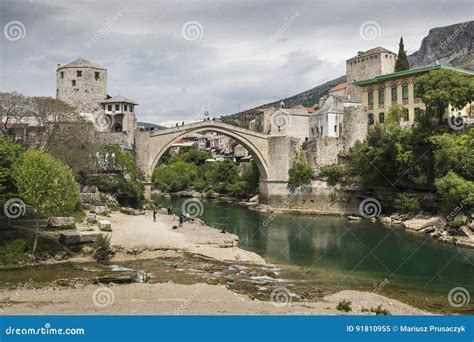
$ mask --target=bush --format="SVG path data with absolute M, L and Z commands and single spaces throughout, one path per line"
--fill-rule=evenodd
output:
M 387 309 L 383 309 L 381 304 L 376 308 L 371 307 L 370 311 L 374 313 L 378 316 L 379 315 L 386 316 L 391 315 L 389 311 Z
M 420 202 L 418 198 L 413 194 L 407 193 L 401 193 L 397 195 L 397 199 L 395 200 L 395 204 L 401 208 L 403 212 L 410 213 L 415 213 L 420 211 L 421 209 Z
M 294 189 L 299 186 L 310 183 L 314 176 L 314 172 L 310 165 L 302 158 L 297 158 L 292 166 L 289 170 L 289 179 L 288 184 L 290 188 Z
M 336 307 L 336 309 L 339 311 L 343 311 L 347 312 L 352 311 L 351 304 L 353 303 L 350 301 L 342 300 L 341 303 L 340 301 Z
M 20 197 L 33 207 L 33 210 L 37 217 L 64 216 L 71 214 L 79 203 L 79 187 L 70 168 L 64 164 L 45 153 L 38 150 L 27 150 L 20 158 L 13 168 L 13 177 L 18 188 L 18 192 Z
M 110 259 L 111 249 L 111 236 L 101 234 L 94 243 L 94 252 L 93 256 L 99 263 L 103 264 L 107 263 Z
M 321 167 L 320 170 L 320 176 L 324 178 L 326 178 L 327 182 L 331 185 L 336 185 L 337 183 L 341 183 L 348 174 L 347 169 L 343 166 L 338 164 L 335 164 L 331 165 L 326 165 Z
M 20 145 L 16 143 L 11 139 L 7 137 L 0 137 L 0 198 L 8 198 L 17 192 L 17 189 L 13 177 L 13 172 L 12 168 L 14 163 L 20 156 L 22 152 Z
M 474 182 L 465 179 L 452 171 L 449 171 L 446 176 L 438 179 L 435 182 L 438 194 L 441 199 L 443 206 L 443 211 L 446 213 L 451 213 L 455 211 L 457 215 L 460 211 L 469 212 L 474 209 Z

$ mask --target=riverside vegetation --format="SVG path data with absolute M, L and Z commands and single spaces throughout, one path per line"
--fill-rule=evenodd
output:
M 194 147 L 188 148 L 182 148 L 177 155 L 168 155 L 164 157 L 161 162 L 155 169 L 152 180 L 156 188 L 164 192 L 175 192 L 183 190 L 194 190 L 199 192 L 210 193 L 216 192 L 220 194 L 230 195 L 238 198 L 247 197 L 257 193 L 258 191 L 259 171 L 254 161 L 240 174 L 237 166 L 233 161 L 227 160 L 220 162 L 206 162 L 207 159 L 212 158 L 211 153 L 200 151 Z

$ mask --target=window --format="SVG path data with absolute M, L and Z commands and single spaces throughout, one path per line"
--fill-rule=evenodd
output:
M 372 114 L 368 114 L 368 123 L 369 125 L 373 125 L 374 123 L 374 114 L 370 113 Z
M 61 75 L 61 79 L 65 78 L 64 77 L 64 72 L 63 71 L 59 74 Z
M 418 107 L 414 109 L 415 120 L 416 119 L 417 121 L 420 117 L 421 113 L 421 108 Z
M 373 92 L 368 92 L 368 104 L 371 105 L 373 104 Z
M 96 80 L 100 79 L 100 72 L 95 72 L 95 78 Z
M 382 89 L 378 91 L 378 103 L 380 104 L 384 104 L 385 101 L 384 98 L 385 91 Z
M 404 99 L 408 99 L 408 86 L 406 85 L 402 87 L 402 98 Z
M 133 105 L 130 105 L 130 112 L 133 113 Z
M 116 111 L 120 110 L 120 105 L 118 104 L 115 105 L 115 109 Z
M 72 86 L 76 86 L 76 80 L 72 80 Z
M 404 111 L 403 116 L 403 120 L 405 121 L 409 121 L 409 110 L 406 108 L 404 108 L 403 113 Z
M 124 105 L 124 111 L 128 111 L 128 106 L 126 105 Z
M 112 110 L 112 105 L 108 105 L 107 108 L 107 109 L 110 113 Z
M 396 87 L 392 87 L 391 90 L 391 98 L 392 102 L 396 102 L 397 100 L 397 89 Z
M 82 71 L 81 70 L 77 70 L 77 77 L 82 77 Z
M 379 123 L 382 124 L 384 123 L 384 112 L 380 112 L 379 115 Z
M 337 125 L 334 125 L 334 132 L 337 133 Z

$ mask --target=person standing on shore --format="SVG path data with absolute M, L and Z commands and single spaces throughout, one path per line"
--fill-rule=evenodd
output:
M 157 214 L 156 210 L 153 210 L 153 221 L 156 222 L 156 214 Z
M 184 215 L 182 212 L 179 217 L 179 227 L 182 227 L 184 222 Z

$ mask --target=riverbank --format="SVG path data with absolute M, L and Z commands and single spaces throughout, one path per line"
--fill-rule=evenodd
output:
M 238 236 L 208 227 L 197 220 L 176 229 L 177 220 L 176 216 L 158 214 L 156 223 L 149 212 L 142 216 L 130 216 L 115 212 L 106 218 L 112 223 L 112 244 L 116 253 L 111 262 L 114 270 L 143 269 L 152 270 L 147 283 L 118 284 L 106 283 L 90 284 L 95 280 L 92 276 L 73 277 L 66 268 L 59 269 L 48 276 L 52 279 L 40 285 L 28 284 L 0 290 L 0 302 L 4 314 L 209 314 L 371 314 L 370 309 L 376 309 L 379 305 L 392 314 L 408 315 L 426 313 L 407 304 L 370 292 L 348 290 L 336 287 L 322 287 L 310 282 L 303 283 L 281 278 L 281 270 L 278 266 L 270 265 L 257 254 L 238 248 Z M 89 260 L 85 255 L 68 259 L 75 267 L 90 272 L 94 267 L 90 265 L 79 266 Z M 343 300 L 352 302 L 350 312 L 339 311 L 335 308 Z M 43 265 L 36 273 L 47 272 L 48 268 L 56 265 Z M 91 226 L 79 225 L 78 230 L 90 230 Z

